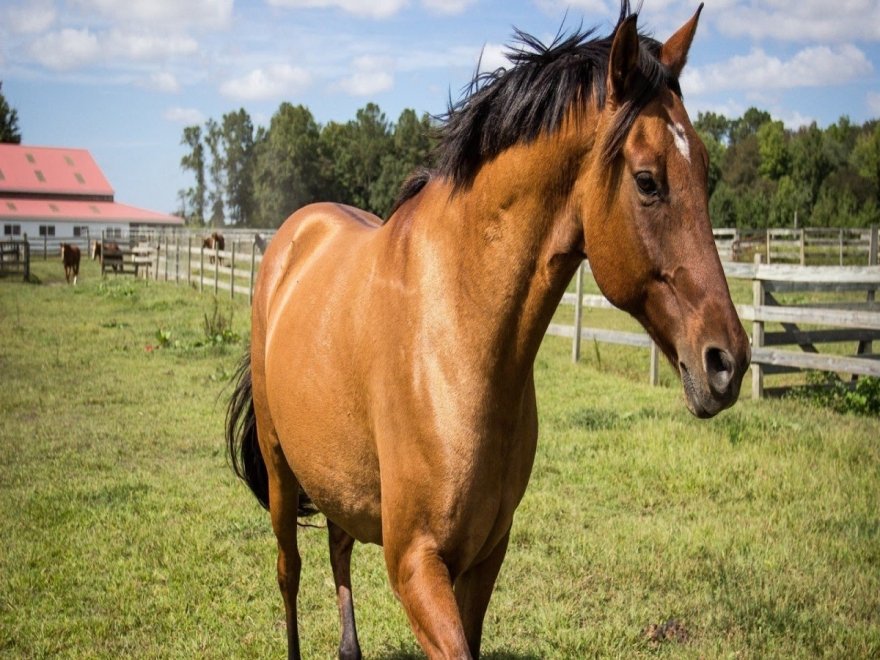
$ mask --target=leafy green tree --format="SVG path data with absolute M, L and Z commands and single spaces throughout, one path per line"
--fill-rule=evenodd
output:
M 873 123 L 873 129 L 859 137 L 852 152 L 851 160 L 859 174 L 871 182 L 874 187 L 875 200 L 880 206 L 880 120 Z
M 214 119 L 209 119 L 205 126 L 205 143 L 208 149 L 211 159 L 208 171 L 210 178 L 211 186 L 207 194 L 207 199 L 210 209 L 210 227 L 221 227 L 224 223 L 224 197 L 225 183 L 224 178 L 225 166 L 222 151 L 222 131 L 220 126 Z
M 259 133 L 255 142 L 255 159 L 253 177 L 256 207 L 255 223 L 260 226 L 273 227 L 279 226 L 289 215 L 302 206 L 321 199 L 334 199 L 324 195 L 327 191 L 324 182 L 329 165 L 322 153 L 320 128 L 309 110 L 305 107 L 284 102 L 272 117 L 267 131 Z
M 392 147 L 390 152 L 384 156 L 379 176 L 374 184 L 371 196 L 371 203 L 381 217 L 387 217 L 397 197 L 401 184 L 416 168 L 428 166 L 432 148 L 431 137 L 432 128 L 429 116 L 425 114 L 420 119 L 414 110 L 404 108 L 393 130 Z
M 731 126 L 731 121 L 723 115 L 712 112 L 699 112 L 693 127 L 702 135 L 709 135 L 716 141 L 723 144 L 728 140 Z
M 333 177 L 340 186 L 344 202 L 379 214 L 383 213 L 383 205 L 387 204 L 388 195 L 377 184 L 385 157 L 392 153 L 392 144 L 390 126 L 379 106 L 373 103 L 369 103 L 357 111 L 355 120 L 342 124 L 332 122 L 325 127 L 321 135 L 326 151 L 332 162 Z
M 735 188 L 749 187 L 758 179 L 758 168 L 760 164 L 760 155 L 757 135 L 749 135 L 729 146 L 725 153 L 722 178 L 727 184 Z
M 7 143 L 20 144 L 21 140 L 21 135 L 18 123 L 18 111 L 10 106 L 2 92 L 2 81 L 0 81 L 0 143 Z
M 758 171 L 760 175 L 770 180 L 776 181 L 789 174 L 791 167 L 791 158 L 788 147 L 786 132 L 782 121 L 769 121 L 761 125 L 758 129 L 756 135 L 759 150 L 760 160 Z
M 801 181 L 809 193 L 809 205 L 811 209 L 816 202 L 822 182 L 832 172 L 832 165 L 823 148 L 823 134 L 814 121 L 810 126 L 800 129 L 794 137 L 791 147 L 792 163 L 792 172 L 795 179 Z
M 254 188 L 252 171 L 254 166 L 254 129 L 249 115 L 243 108 L 238 111 L 224 115 L 222 121 L 223 164 L 225 169 L 226 201 L 230 219 L 234 225 L 248 226 L 254 214 Z
M 805 188 L 789 176 L 785 175 L 778 182 L 769 204 L 768 215 L 768 226 L 775 227 L 785 227 L 804 226 L 807 220 L 808 204 L 808 196 Z
M 757 134 L 759 128 L 764 124 L 772 120 L 771 115 L 767 112 L 751 107 L 744 113 L 743 117 L 732 121 L 729 130 L 729 140 L 732 145 L 739 143 L 739 142 Z
M 184 128 L 181 144 L 186 146 L 190 149 L 181 159 L 181 169 L 192 171 L 195 179 L 195 185 L 185 190 L 180 191 L 181 204 L 187 224 L 199 226 L 204 225 L 205 219 L 206 196 L 205 161 L 204 145 L 202 141 L 201 128 L 197 125 Z M 189 212 L 185 213 L 188 204 Z

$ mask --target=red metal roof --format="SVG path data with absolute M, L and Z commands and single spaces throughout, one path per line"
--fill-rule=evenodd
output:
M 0 194 L 12 192 L 23 194 L 91 195 L 113 196 L 114 192 L 110 184 L 88 151 L 81 149 L 40 147 L 10 144 L 0 144 Z
M 179 217 L 155 212 L 113 202 L 99 202 L 72 200 L 44 200 L 0 198 L 0 221 L 45 221 L 57 223 L 68 222 L 72 223 L 91 222 L 159 224 L 179 225 L 183 224 L 183 219 Z

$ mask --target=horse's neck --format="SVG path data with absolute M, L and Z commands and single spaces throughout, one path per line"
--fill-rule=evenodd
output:
M 510 377 L 526 375 L 530 371 L 537 350 L 555 309 L 582 256 L 584 235 L 567 199 L 574 181 L 564 180 L 577 174 L 575 164 L 547 162 L 551 154 L 529 154 L 526 148 L 515 148 L 484 167 L 469 188 L 451 195 L 448 187 L 438 186 L 433 192 L 424 236 L 444 277 L 442 297 L 448 309 L 455 312 L 445 322 L 459 324 L 456 340 L 486 343 L 481 352 L 492 364 L 486 366 L 507 372 Z

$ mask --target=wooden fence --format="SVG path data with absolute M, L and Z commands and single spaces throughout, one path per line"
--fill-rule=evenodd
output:
M 803 265 L 865 265 L 877 262 L 878 246 L 878 228 L 814 228 L 753 230 L 713 229 L 716 245 L 723 261 L 751 261 L 755 254 L 762 254 L 765 264 L 780 263 L 791 263 Z
M 809 267 L 762 264 L 763 256 L 758 254 L 755 264 L 724 263 L 725 273 L 730 279 L 745 279 L 753 281 L 753 305 L 737 305 L 738 314 L 743 321 L 752 323 L 752 398 L 761 398 L 765 393 L 764 376 L 808 370 L 835 372 L 853 376 L 880 376 L 880 354 L 873 353 L 873 341 L 880 341 L 880 305 L 876 300 L 876 291 L 880 286 L 880 267 L 874 265 L 862 267 Z M 583 308 L 608 309 L 614 308 L 603 296 L 582 294 L 582 277 L 589 267 L 586 263 L 575 278 L 577 293 L 563 296 L 562 304 L 575 305 L 574 326 L 551 324 L 547 334 L 572 338 L 572 360 L 579 360 L 581 340 L 591 340 L 650 349 L 649 378 L 652 384 L 658 384 L 658 349 L 645 333 L 581 327 Z M 831 292 L 861 298 L 842 302 L 836 294 L 834 302 L 780 305 L 780 293 Z M 819 345 L 854 344 L 853 355 L 841 355 L 838 351 L 821 353 Z M 767 331 L 768 324 L 781 325 L 781 330 Z M 795 346 L 795 350 L 782 350 L 778 346 Z
M 30 248 L 29 243 L 25 240 L 8 240 L 0 242 L 0 275 L 15 274 L 21 274 L 25 281 L 30 280 Z

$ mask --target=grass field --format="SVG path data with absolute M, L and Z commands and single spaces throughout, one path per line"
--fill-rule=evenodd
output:
M 685 411 L 680 390 L 668 371 L 668 388 L 646 385 L 647 358 L 637 370 L 613 350 L 570 364 L 568 341 L 548 338 L 536 362 L 542 432 L 532 482 L 516 518 L 509 551 L 487 619 L 483 650 L 490 659 L 614 657 L 877 658 L 880 654 L 880 420 L 835 413 L 792 400 L 744 401 L 712 421 L 697 421 Z M 285 651 L 281 600 L 274 579 L 275 550 L 267 516 L 227 466 L 221 433 L 228 382 L 244 345 L 231 335 L 209 337 L 203 325 L 214 317 L 215 299 L 182 286 L 100 277 L 92 262 L 85 263 L 78 288 L 64 286 L 61 264 L 54 260 L 33 266 L 41 285 L 0 279 L 0 656 L 12 658 L 70 657 L 281 658 Z M 368 658 L 420 657 L 403 613 L 388 589 L 380 548 L 358 545 L 354 557 L 354 591 L 362 646 Z M 299 616 L 305 658 L 333 658 L 339 631 L 324 530 L 308 528 L 301 533 L 304 564 Z M 220 301 L 217 310 L 246 339 L 248 323 L 246 301 Z

